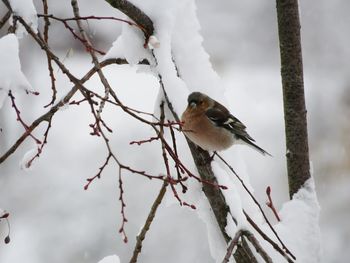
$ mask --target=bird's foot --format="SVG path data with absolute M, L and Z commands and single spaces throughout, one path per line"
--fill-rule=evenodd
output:
M 213 155 L 209 155 L 208 162 L 211 163 L 213 161 L 216 154 L 216 151 L 215 151 L 211 154 Z

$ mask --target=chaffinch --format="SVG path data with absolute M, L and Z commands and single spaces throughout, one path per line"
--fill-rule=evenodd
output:
M 217 151 L 224 150 L 236 143 L 243 143 L 252 147 L 261 153 L 271 155 L 253 142 L 255 141 L 246 131 L 246 126 L 229 112 L 227 108 L 203 93 L 197 92 L 192 92 L 188 98 L 188 106 L 182 115 L 183 131 L 186 137 L 203 149 L 209 151 Z

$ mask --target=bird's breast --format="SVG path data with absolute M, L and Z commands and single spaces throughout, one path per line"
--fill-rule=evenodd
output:
M 203 149 L 209 151 L 218 151 L 226 149 L 230 147 L 234 143 L 235 139 L 232 133 L 226 129 L 222 127 L 215 126 L 206 116 L 192 116 L 187 114 L 183 114 L 182 119 L 183 123 L 183 131 L 188 138 Z

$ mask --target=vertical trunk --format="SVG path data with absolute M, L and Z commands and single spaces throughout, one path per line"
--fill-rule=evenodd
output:
M 289 192 L 291 198 L 300 188 L 310 176 L 307 129 L 306 110 L 304 93 L 303 74 L 302 56 L 300 32 L 299 10 L 297 0 L 276 0 L 277 4 L 278 29 L 279 33 L 282 83 L 283 89 L 284 112 L 285 120 L 285 127 L 287 154 L 287 163 L 289 186 Z

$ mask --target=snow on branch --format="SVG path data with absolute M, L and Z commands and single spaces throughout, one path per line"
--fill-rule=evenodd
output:
M 10 6 L 8 6 L 14 16 L 13 17 L 13 27 L 17 29 L 16 30 L 17 37 L 21 37 L 28 32 L 21 26 L 18 27 L 20 28 L 16 28 L 18 26 L 16 22 L 16 16 L 20 16 L 31 28 L 34 32 L 37 32 L 38 25 L 38 21 L 37 14 L 35 7 L 32 0 L 28 0 L 24 1 L 20 0 L 8 0 Z M 4 0 L 5 4 L 6 4 L 7 0 Z
M 31 85 L 21 70 L 21 65 L 19 57 L 19 46 L 17 38 L 14 34 L 9 34 L 0 38 L 0 110 L 4 102 L 10 91 L 15 92 L 22 90 L 28 93 L 37 93 L 32 91 L 32 87 Z
M 120 260 L 118 256 L 116 255 L 111 255 L 113 256 L 108 256 L 103 258 L 103 259 L 98 262 L 99 263 L 120 263 Z
M 48 138 L 54 117 L 65 105 L 86 105 L 93 120 L 90 124 L 90 135 L 101 141 L 105 148 L 105 159 L 93 177 L 88 178 L 84 187 L 86 191 L 96 179 L 100 179 L 106 168 L 113 163 L 117 166 L 117 179 L 119 194 L 121 224 L 119 228 L 123 240 L 127 243 L 127 201 L 125 195 L 124 173 L 135 174 L 148 179 L 162 180 L 163 184 L 137 239 L 131 262 L 136 262 L 142 247 L 142 243 L 153 221 L 158 207 L 162 201 L 167 187 L 171 190 L 172 196 L 180 205 L 195 210 L 202 210 L 192 201 L 187 181 L 191 179 L 201 185 L 209 204 L 203 214 L 207 213 L 211 209 L 218 225 L 220 240 L 215 240 L 228 246 L 227 251 L 225 246 L 212 253 L 214 258 L 228 262 L 233 255 L 238 263 L 248 258 L 257 263 L 258 254 L 267 262 L 281 258 L 290 263 L 297 259 L 301 262 L 306 252 L 301 249 L 298 242 L 317 251 L 316 242 L 310 239 L 302 240 L 306 233 L 311 233 L 312 238 L 317 239 L 318 206 L 312 182 L 307 183 L 278 214 L 268 191 L 269 206 L 281 220 L 275 227 L 270 223 L 259 202 L 230 164 L 220 154 L 215 154 L 228 168 L 241 184 L 235 185 L 230 180 L 230 173 L 219 167 L 218 160 L 212 159 L 208 153 L 187 140 L 197 171 L 193 171 L 185 165 L 182 154 L 177 147 L 176 135 L 181 132 L 181 122 L 178 115 L 184 107 L 188 93 L 195 90 L 203 91 L 214 97 L 222 97 L 223 91 L 219 78 L 211 66 L 208 56 L 203 48 L 196 15 L 194 1 L 155 1 L 160 10 L 153 10 L 146 1 L 105 0 L 128 16 L 132 21 L 112 17 L 80 16 L 78 0 L 71 0 L 74 18 L 60 18 L 48 12 L 48 2 L 43 0 L 44 14 L 37 15 L 44 20 L 44 32 L 37 31 L 37 21 L 31 17 L 37 12 L 31 6 L 26 12 L 16 4 L 19 0 L 11 0 L 9 7 L 16 25 L 20 25 L 25 31 L 46 54 L 51 85 L 52 95 L 51 101 L 46 105 L 47 111 L 30 123 L 21 116 L 21 106 L 16 104 L 15 89 L 21 87 L 30 92 L 31 87 L 21 71 L 18 55 L 18 41 L 16 35 L 10 34 L 0 39 L 0 74 L 12 74 L 11 78 L 6 75 L 0 77 L 0 109 L 2 104 L 1 93 L 5 91 L 3 99 L 9 97 L 18 122 L 22 125 L 25 131 L 9 149 L 0 156 L 0 164 L 9 158 L 28 137 L 32 138 L 38 147 L 33 151 L 29 151 L 24 163 L 29 167 L 35 159 L 40 157 Z M 116 107 L 129 117 L 152 130 L 152 136 L 142 140 L 132 140 L 129 144 L 141 148 L 146 143 L 160 142 L 163 172 L 155 174 L 129 166 L 116 153 L 110 139 L 113 133 L 113 129 L 102 115 L 106 104 Z M 110 64 L 128 64 L 145 64 L 159 80 L 159 91 L 154 114 L 125 105 L 117 92 L 110 84 L 102 69 Z M 95 65 L 81 79 L 74 75 L 49 45 L 49 33 L 50 20 L 60 21 L 85 48 Z M 91 19 L 98 20 L 112 20 L 124 23 L 122 33 L 105 56 L 106 60 L 100 61 L 98 56 L 106 53 L 95 48 L 84 29 L 82 23 Z M 73 85 L 69 91 L 61 100 L 57 101 L 53 63 L 57 66 Z M 237 187 L 243 187 L 266 222 L 255 222 L 243 206 Z M 96 74 L 104 90 L 101 94 L 88 88 L 84 83 Z M 43 123 L 47 125 L 41 138 L 32 133 Z M 11 59 L 15 61 L 10 66 L 1 64 L 6 58 L 7 51 L 11 51 Z M 99 262 L 119 262 L 119 257 L 106 258 Z M 79 31 L 75 32 L 69 22 L 77 23 Z M 293 235 L 292 230 L 296 227 L 306 232 L 297 231 L 299 236 Z M 295 218 L 293 213 L 306 213 L 305 217 Z M 0 219 L 7 219 L 8 215 L 0 213 Z M 5 47 L 6 52 L 2 52 L 1 44 Z M 26 6 L 33 5 L 30 0 Z

